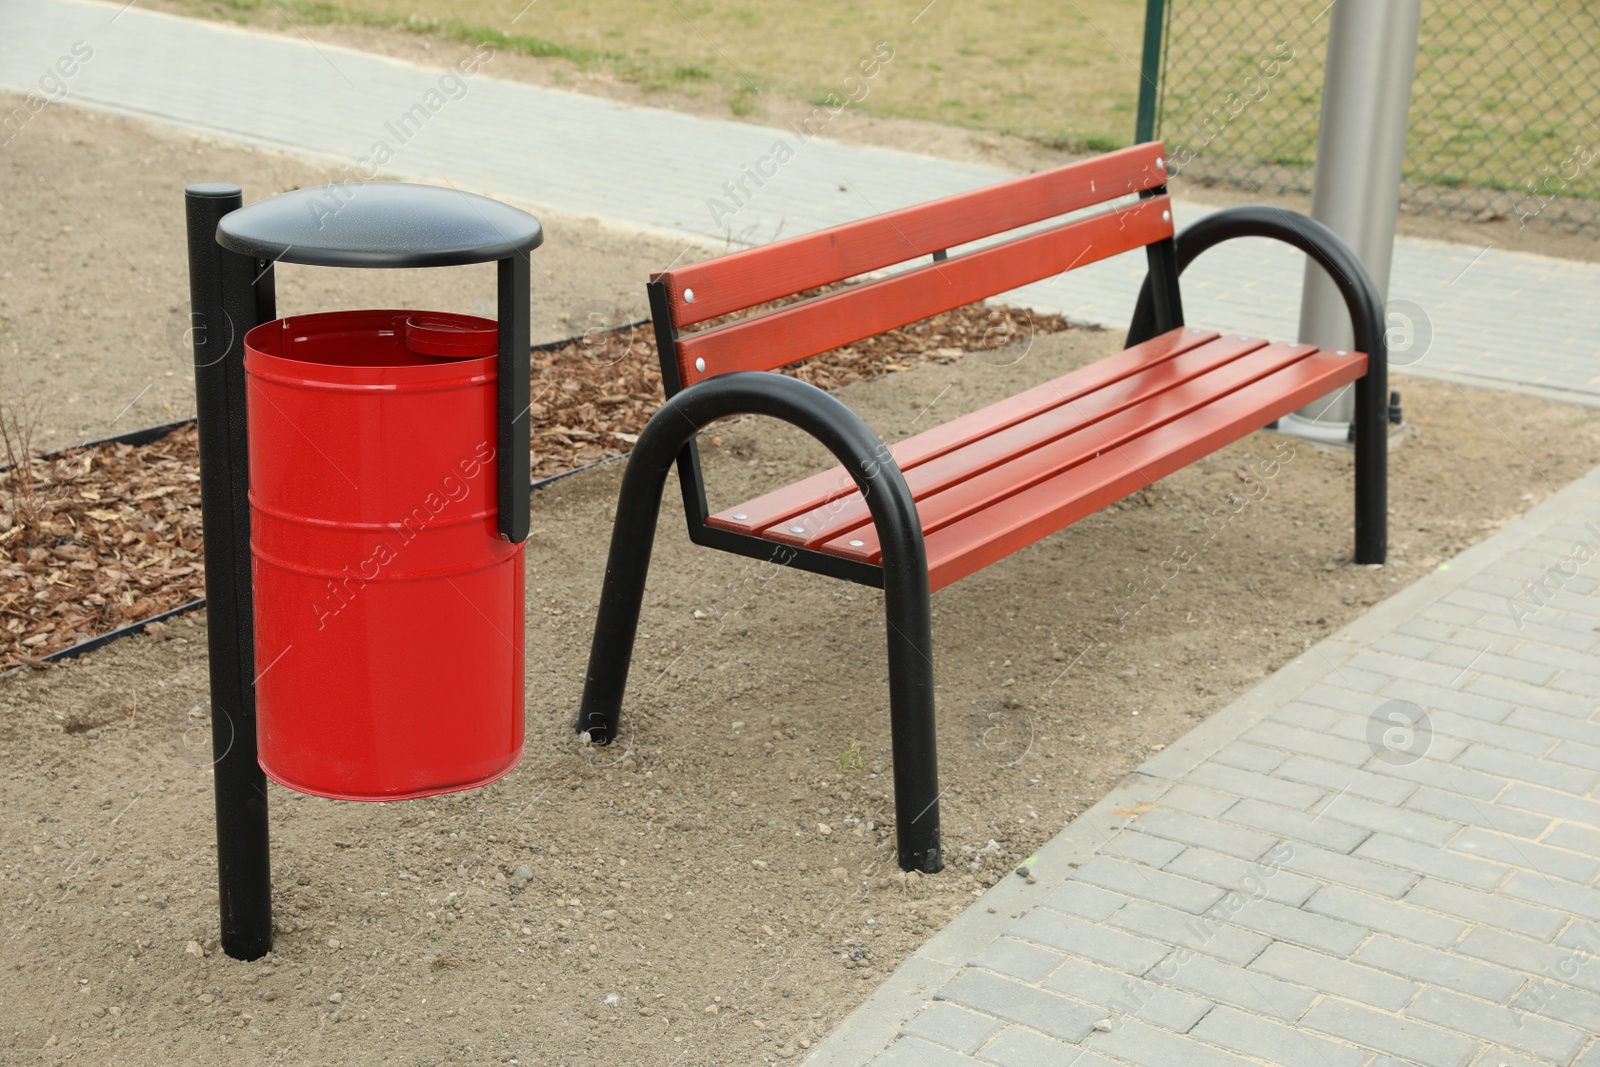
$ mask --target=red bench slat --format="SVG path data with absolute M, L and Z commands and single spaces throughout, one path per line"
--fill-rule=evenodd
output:
M 1358 379 L 1366 370 L 1366 355 L 1323 350 L 1078 466 L 1065 471 L 927 536 L 926 542 L 931 590 L 938 590 L 1114 502 L 1253 432 L 1264 424 Z M 829 553 L 855 556 L 859 549 L 835 552 L 830 541 Z
M 1315 346 L 1268 345 L 1267 341 L 1230 335 L 1005 429 L 903 472 L 917 504 L 925 534 L 961 516 L 951 511 L 952 501 L 973 499 L 973 509 L 1023 489 L 1048 476 L 1231 391 L 1315 351 Z M 857 491 L 818 512 L 813 522 L 798 516 L 762 531 L 762 538 L 816 549 L 829 540 L 857 537 L 875 544 L 875 531 L 851 532 L 872 522 L 867 502 Z
M 1171 200 L 1163 194 L 1120 208 L 807 301 L 682 338 L 676 344 L 681 383 L 686 387 L 711 376 L 740 370 L 772 370 L 804 358 L 1123 252 L 1172 236 Z
M 673 324 L 688 326 L 784 296 L 852 277 L 1166 184 L 1164 149 L 1160 143 L 1147 143 L 1058 168 L 840 226 L 653 275 L 652 279 L 666 281 Z M 693 303 L 683 301 L 684 290 L 693 290 Z
M 1106 419 L 1083 424 L 1042 448 L 1017 453 L 987 471 L 949 478 L 932 492 L 915 494 L 924 536 L 994 505 L 1002 500 L 1109 451 L 1116 450 L 1208 404 L 1216 403 L 1257 381 L 1315 353 L 1315 345 L 1261 345 L 1255 351 L 1178 386 L 1159 393 Z M 848 533 L 841 531 L 823 549 L 833 554 L 843 550 L 878 553 L 876 529 L 864 528 Z M 971 449 L 966 449 L 953 458 L 960 460 Z
M 903 440 L 889 449 L 902 472 L 1018 423 L 1217 340 L 1216 332 L 1182 327 L 1072 371 L 1067 374 Z M 850 475 L 838 466 L 712 515 L 707 522 L 709 526 L 752 535 L 797 516 L 804 516 L 856 491 Z

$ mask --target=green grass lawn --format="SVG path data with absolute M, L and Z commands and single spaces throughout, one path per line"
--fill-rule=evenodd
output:
M 990 0 L 868 0 L 824 5 L 787 0 L 537 0 L 436 0 L 177 0 L 179 8 L 195 14 L 269 23 L 286 16 L 298 23 L 354 22 L 408 28 L 604 69 L 648 87 L 723 93 L 733 114 L 749 114 L 760 92 L 820 103 L 829 95 L 860 96 L 859 106 L 868 111 L 1025 136 L 1056 147 L 1096 151 L 1132 142 L 1145 0 Z M 859 75 L 858 62 L 890 48 L 894 57 L 863 83 L 846 81 Z
M 718 101 L 734 115 L 758 115 L 762 93 L 822 104 L 829 96 L 852 99 L 865 111 L 1019 135 L 1053 148 L 1086 153 L 1130 144 L 1134 133 L 1145 0 L 856 0 L 826 5 L 786 0 L 222 0 L 168 0 L 188 13 L 268 24 L 354 23 L 389 27 L 503 48 L 634 81 L 647 90 L 669 88 Z M 1419 203 L 1461 201 L 1458 186 L 1502 210 L 1536 205 L 1547 196 L 1600 198 L 1600 17 L 1595 0 L 1424 0 L 1407 165 L 1408 198 Z M 1270 189 L 1308 188 L 1318 124 L 1329 6 L 1328 0 L 1168 0 L 1170 21 L 1161 134 L 1179 159 L 1185 147 L 1198 157 L 1192 173 Z

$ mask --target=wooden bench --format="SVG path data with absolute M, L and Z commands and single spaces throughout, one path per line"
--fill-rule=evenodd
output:
M 601 744 L 615 737 L 666 475 L 677 464 L 691 539 L 699 544 L 885 589 L 898 859 L 903 869 L 936 872 L 941 865 L 929 594 L 1352 382 L 1355 386 L 1355 561 L 1385 561 L 1386 371 L 1381 301 L 1360 261 L 1330 230 L 1303 216 L 1269 207 L 1234 208 L 1210 215 L 1175 239 L 1162 145 L 1152 142 L 994 186 L 653 275 L 648 288 L 668 400 L 640 435 L 625 470 L 577 729 Z M 770 370 L 1121 252 L 1143 248 L 1149 267 L 1125 351 L 888 447 L 838 398 Z M 1178 276 L 1194 257 L 1222 240 L 1256 235 L 1286 241 L 1318 261 L 1340 287 L 1353 321 L 1356 351 L 1334 351 L 1188 327 L 1182 314 Z M 813 435 L 841 462 L 837 468 L 710 515 L 694 435 L 715 421 L 745 412 L 777 417 Z M 926 257 L 933 261 L 761 314 L 694 331 L 690 327 L 790 295 Z M 1095 207 L 1091 213 L 949 256 L 950 249 Z

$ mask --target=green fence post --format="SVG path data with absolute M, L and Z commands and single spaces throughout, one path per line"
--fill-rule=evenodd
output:
M 1147 0 L 1142 59 L 1140 69 L 1140 87 L 1136 123 L 1135 143 L 1147 142 L 1155 139 L 1156 117 L 1161 89 L 1160 82 L 1161 55 L 1165 26 L 1165 0 Z

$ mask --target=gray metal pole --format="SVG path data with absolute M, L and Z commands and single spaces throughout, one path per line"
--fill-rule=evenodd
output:
M 1311 214 L 1346 240 L 1370 272 L 1380 294 L 1387 298 L 1422 0 L 1338 0 L 1332 5 Z M 1353 345 L 1348 315 L 1338 291 L 1315 264 L 1307 262 L 1303 287 L 1299 337 L 1302 341 L 1337 348 Z M 1302 408 L 1283 428 L 1305 431 L 1307 436 L 1343 440 L 1354 411 L 1353 391 L 1347 389 Z

